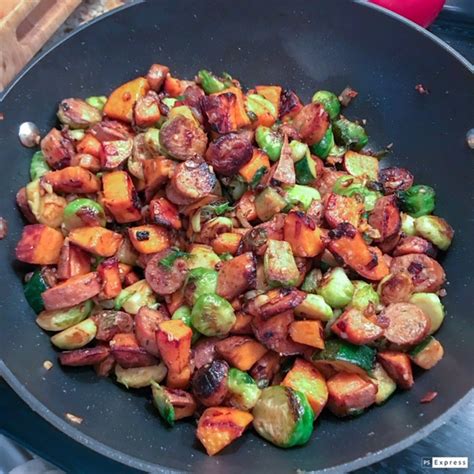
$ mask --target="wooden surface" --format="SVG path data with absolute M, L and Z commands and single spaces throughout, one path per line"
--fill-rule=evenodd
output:
M 0 0 L 0 92 L 38 51 L 79 4 L 82 0 Z

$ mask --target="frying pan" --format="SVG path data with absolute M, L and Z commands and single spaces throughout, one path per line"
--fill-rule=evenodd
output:
M 0 279 L 0 370 L 5 379 L 32 408 L 67 435 L 101 453 L 136 468 L 150 471 L 187 470 L 211 473 L 253 471 L 278 473 L 297 470 L 348 470 L 367 465 L 407 447 L 445 421 L 472 388 L 472 270 L 474 262 L 472 203 L 474 196 L 473 152 L 466 146 L 465 133 L 474 124 L 473 70 L 466 61 L 425 31 L 377 8 L 342 0 L 292 0 L 222 2 L 218 1 L 166 0 L 140 4 L 122 10 L 82 29 L 39 59 L 15 84 L 0 104 L 5 118 L 0 123 L 0 151 L 2 159 L 0 214 L 9 221 L 9 237 L 0 244 L 0 258 L 3 263 Z M 56 361 L 56 354 L 45 334 L 35 325 L 33 313 L 24 300 L 20 278 L 26 268 L 14 262 L 14 248 L 23 224 L 14 204 L 15 191 L 28 180 L 28 164 L 32 151 L 21 147 L 16 137 L 18 124 L 29 119 L 39 125 L 44 133 L 55 124 L 55 107 L 62 98 L 108 93 L 113 87 L 142 73 L 154 62 L 167 63 L 178 76 L 191 77 L 202 67 L 231 73 L 249 86 L 261 83 L 275 83 L 294 88 L 307 102 L 316 89 L 342 90 L 348 83 L 361 93 L 347 111 L 349 118 L 366 118 L 373 149 L 394 142 L 394 153 L 384 162 L 412 169 L 419 183 L 433 184 L 438 194 L 437 213 L 447 218 L 456 231 L 455 243 L 443 261 L 449 278 L 446 322 L 438 334 L 447 354 L 434 370 L 418 374 L 413 390 L 398 393 L 384 406 L 371 409 L 364 416 L 343 421 L 326 414 L 318 421 L 311 441 L 303 447 L 283 451 L 268 444 L 250 432 L 231 445 L 220 455 L 209 459 L 195 440 L 193 422 L 180 423 L 172 430 L 165 428 L 152 409 L 147 392 L 127 392 L 110 380 L 98 379 L 91 369 L 62 369 L 57 362 L 47 373 L 42 366 L 44 360 Z M 429 405 L 420 405 L 419 400 L 428 391 L 437 391 L 440 395 Z M 64 420 L 67 412 L 84 418 L 78 426 Z M 422 82 L 432 93 L 421 96 L 414 87 Z

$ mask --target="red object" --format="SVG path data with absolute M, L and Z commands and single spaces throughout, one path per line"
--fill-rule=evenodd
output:
M 412 21 L 426 28 L 434 21 L 444 6 L 446 0 L 368 0 L 372 3 L 379 5 L 407 18 Z

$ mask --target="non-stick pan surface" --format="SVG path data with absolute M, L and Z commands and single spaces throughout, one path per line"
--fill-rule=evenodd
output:
M 9 383 L 29 405 L 66 434 L 104 454 L 145 470 L 169 468 L 211 473 L 282 472 L 336 468 L 345 470 L 366 465 L 405 447 L 439 425 L 472 387 L 473 378 L 472 349 L 473 200 L 474 196 L 473 155 L 465 143 L 465 133 L 474 123 L 473 75 L 468 65 L 428 34 L 380 10 L 343 0 L 204 1 L 162 0 L 127 8 L 82 30 L 51 51 L 29 69 L 0 104 L 4 119 L 0 122 L 1 188 L 0 215 L 8 219 L 10 231 L 7 239 L 0 243 L 0 258 L 3 263 L 0 278 L 0 370 Z M 439 334 L 447 355 L 433 371 L 418 374 L 413 390 L 396 394 L 385 406 L 374 408 L 361 417 L 342 421 L 326 414 L 318 423 L 311 441 L 304 447 L 287 450 L 276 449 L 249 432 L 218 456 L 209 459 L 194 439 L 194 423 L 180 423 L 172 430 L 165 428 L 150 405 L 147 393 L 126 391 L 110 380 L 98 379 L 91 369 L 61 369 L 46 334 L 35 325 L 33 313 L 24 300 L 20 279 L 24 269 L 14 262 L 14 248 L 23 223 L 14 206 L 14 192 L 28 180 L 28 162 L 33 151 L 20 147 L 16 134 L 18 124 L 31 119 L 45 132 L 55 124 L 54 112 L 60 98 L 108 94 L 114 86 L 144 72 L 153 61 L 168 64 L 177 75 L 191 78 L 201 67 L 228 72 L 241 79 L 246 86 L 276 82 L 295 89 L 307 101 L 316 89 L 342 90 L 348 83 L 361 93 L 347 111 L 349 118 L 365 119 L 374 147 L 395 143 L 390 162 L 412 169 L 419 183 L 433 184 L 438 196 L 437 213 L 446 217 L 456 230 L 455 243 L 444 260 L 449 279 L 445 301 L 448 316 Z M 428 391 L 438 391 L 439 395 L 430 405 L 420 405 L 419 400 Z M 68 412 L 84 418 L 82 425 L 72 425 L 63 418 Z M 422 82 L 432 93 L 421 96 L 414 87 Z M 42 369 L 45 359 L 56 362 L 50 372 Z

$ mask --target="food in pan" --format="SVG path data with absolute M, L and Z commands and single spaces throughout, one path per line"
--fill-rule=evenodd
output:
M 28 223 L 16 248 L 17 259 L 36 266 L 25 278 L 25 297 L 37 315 L 37 324 L 50 334 L 63 366 L 93 366 L 99 376 L 112 376 L 128 389 L 149 387 L 151 398 L 164 422 L 170 425 L 185 417 L 197 418 L 197 436 L 210 456 L 218 453 L 252 425 L 259 435 L 279 447 L 302 445 L 310 438 L 315 420 L 325 407 L 338 417 L 357 416 L 373 405 L 382 405 L 397 388 L 408 389 L 414 384 L 412 364 L 428 371 L 443 357 L 443 346 L 434 335 L 444 320 L 445 271 L 435 258 L 450 247 L 454 231 L 444 219 L 435 215 L 435 190 L 418 182 L 407 169 L 380 166 L 378 154 L 371 151 L 363 124 L 348 118 L 343 110 L 358 93 L 349 87 L 339 97 L 328 91 L 316 91 L 311 102 L 305 105 L 294 91 L 275 85 L 260 85 L 246 92 L 235 78 L 200 70 L 192 82 L 174 77 L 166 66 L 153 64 L 147 74 L 123 84 L 106 97 L 66 98 L 58 106 L 59 125 L 47 134 L 30 162 L 31 181 L 17 193 L 17 203 Z

